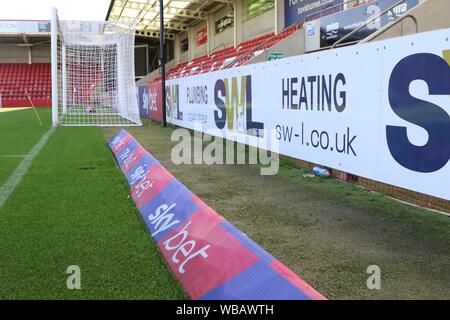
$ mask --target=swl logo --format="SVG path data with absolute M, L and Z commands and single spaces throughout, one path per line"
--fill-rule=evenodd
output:
M 450 159 L 450 118 L 449 114 L 450 108 L 450 98 L 445 105 L 437 105 L 431 102 L 416 98 L 410 92 L 410 84 L 416 80 L 423 80 L 427 85 L 430 96 L 439 95 L 450 96 L 450 67 L 447 61 L 438 55 L 427 53 L 418 53 L 403 58 L 393 69 L 389 82 L 388 94 L 390 105 L 395 114 L 404 120 L 421 127 L 428 132 L 428 140 L 425 145 L 421 146 L 416 145 L 409 140 L 406 127 L 389 125 L 386 126 L 386 137 L 389 150 L 394 159 L 402 166 L 413 171 L 424 173 L 434 172 L 444 167 Z M 443 56 L 448 56 L 446 51 Z

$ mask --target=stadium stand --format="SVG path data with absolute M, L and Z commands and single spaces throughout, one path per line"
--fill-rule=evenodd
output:
M 346 11 L 373 4 L 379 5 L 383 8 L 399 1 L 351 0 L 346 1 L 336 1 L 329 5 L 325 5 L 304 15 L 293 22 L 289 15 L 283 15 L 274 9 L 251 19 L 242 19 L 237 16 L 245 15 L 243 6 L 253 1 L 236 2 L 236 23 L 240 24 L 236 31 L 237 35 L 233 36 L 230 29 L 222 33 L 215 31 L 211 25 L 209 35 L 211 39 L 208 49 L 214 48 L 210 51 L 192 41 L 187 41 L 190 47 L 184 52 L 176 48 L 181 45 L 180 40 L 195 38 L 197 32 L 203 24 L 202 20 L 193 21 L 187 20 L 189 26 L 188 30 L 168 29 L 168 35 L 173 36 L 175 48 L 170 47 L 168 51 L 175 51 L 175 55 L 166 59 L 166 79 L 172 79 L 210 72 L 243 65 L 267 61 L 267 52 L 282 52 L 284 57 L 288 57 L 318 50 L 325 50 L 322 46 L 311 49 L 307 42 L 307 25 L 314 20 L 318 23 L 327 16 L 333 16 L 334 22 L 347 23 Z M 395 16 L 401 15 L 406 7 L 407 14 L 416 18 L 418 31 L 414 31 L 413 19 L 404 19 L 394 26 L 388 25 L 382 26 L 372 37 L 376 36 L 377 40 L 443 28 L 447 26 L 445 14 L 449 2 L 440 0 L 424 1 L 405 0 L 396 10 Z M 141 79 L 136 85 L 160 81 L 161 77 L 157 68 Z M 214 10 L 210 20 L 215 21 L 220 17 L 226 16 L 226 9 Z M 362 9 L 353 11 L 351 20 L 354 19 L 354 25 L 358 25 Z M 268 30 L 264 33 L 252 35 L 256 26 L 261 29 Z M 194 12 L 200 8 L 198 4 L 193 4 L 187 8 Z M 281 9 L 286 1 L 277 1 Z M 276 22 L 272 21 L 271 15 L 278 15 Z M 284 10 L 298 10 L 297 5 L 292 5 L 292 8 Z M 389 22 L 391 18 L 389 13 L 384 15 Z M 434 19 L 427 19 L 428 15 L 432 15 Z M 116 19 L 116 16 L 109 16 L 109 19 Z M 316 25 L 316 30 L 320 29 L 321 25 Z M 137 32 L 138 38 L 143 32 Z M 222 35 L 227 32 L 226 38 Z M 206 1 L 212 3 L 215 1 Z
M 241 42 L 237 48 L 232 47 L 228 47 L 214 52 L 209 55 L 203 55 L 194 59 L 190 62 L 185 61 L 178 64 L 167 72 L 167 78 L 170 79 L 186 76 L 210 72 L 234 66 L 239 66 L 244 64 L 263 50 L 271 47 L 285 38 L 297 30 L 297 25 L 287 28 L 282 32 L 276 35 L 272 32 L 252 39 Z M 157 77 L 152 80 L 157 82 L 161 77 Z
M 254 57 L 259 55 L 262 51 L 271 47 L 280 42 L 293 33 L 300 27 L 296 23 L 295 25 L 288 27 L 278 34 L 272 32 L 241 42 L 237 48 L 233 47 L 229 47 L 213 52 L 208 55 L 204 55 L 197 57 L 190 61 L 185 61 L 181 62 L 167 72 L 167 79 L 171 79 L 214 71 L 242 65 L 244 64 Z M 161 77 L 155 77 L 152 82 L 159 81 Z
M 26 107 L 31 105 L 26 94 L 30 97 L 35 106 L 51 106 L 51 77 L 50 54 L 50 22 L 42 20 L 2 20 L 0 24 L 0 107 Z
M 3 107 L 19 107 L 28 106 L 29 102 L 26 93 L 28 93 L 35 106 L 47 106 L 51 105 L 51 71 L 50 64 L 46 63 L 36 63 L 32 64 L 20 63 L 4 63 L 0 65 L 0 95 Z

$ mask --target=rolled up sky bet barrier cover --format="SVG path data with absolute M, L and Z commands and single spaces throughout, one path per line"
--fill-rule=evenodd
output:
M 158 245 L 168 264 L 190 298 L 199 299 L 326 299 L 293 272 L 259 246 L 204 203 L 172 175 L 153 157 L 125 130 L 121 130 L 108 144 L 114 154 L 121 169 L 128 181 L 134 201 L 151 235 Z

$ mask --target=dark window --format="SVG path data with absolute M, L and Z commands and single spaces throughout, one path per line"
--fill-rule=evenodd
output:
M 189 43 L 188 38 L 185 38 L 180 41 L 180 48 L 182 53 L 188 51 L 189 49 Z

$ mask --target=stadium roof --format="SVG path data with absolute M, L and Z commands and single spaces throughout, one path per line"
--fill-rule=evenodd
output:
M 57 8 L 60 19 L 65 20 L 76 20 L 99 21 L 104 20 L 106 13 L 111 2 L 111 0 L 13 0 L 0 0 L 0 19 L 7 20 L 51 20 L 51 7 L 53 6 Z
M 16 34 L 0 35 L 0 45 L 9 45 L 30 46 L 34 46 L 44 44 L 49 44 L 50 42 L 50 33 L 46 33 L 48 34 L 35 35 L 37 34 Z
M 50 21 L 40 20 L 0 20 L 0 45 L 12 45 L 14 44 L 26 46 L 30 46 L 49 43 L 50 37 Z
M 228 4 L 232 4 L 232 0 L 164 0 L 164 27 L 170 35 L 185 31 L 191 26 L 205 20 L 207 16 L 215 12 Z M 142 35 L 153 36 L 157 35 L 160 27 L 159 20 L 159 0 L 112 0 L 107 15 L 106 20 L 113 21 L 117 20 L 127 23 L 132 23 L 137 17 L 137 30 Z

